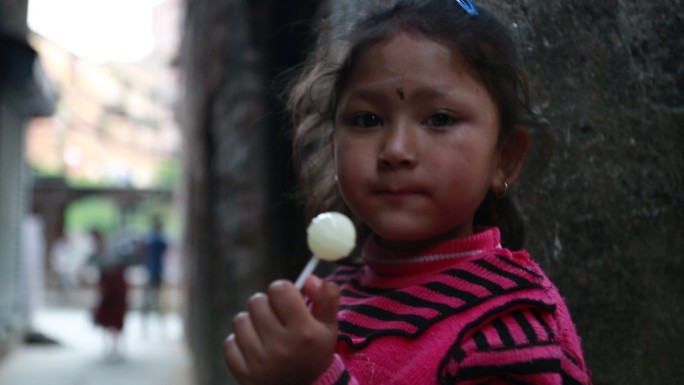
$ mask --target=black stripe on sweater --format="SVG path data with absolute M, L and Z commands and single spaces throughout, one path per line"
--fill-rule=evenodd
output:
M 360 293 L 365 294 L 369 296 L 384 296 L 389 293 L 396 289 L 377 288 L 367 287 L 360 284 L 357 279 L 353 279 L 348 282 L 349 285 L 353 287 Z
M 348 371 L 346 370 L 344 370 L 334 384 L 335 385 L 346 385 L 350 383 L 351 377 Z
M 535 309 L 531 311 L 535 318 L 542 326 L 545 330 L 547 334 L 548 338 L 548 340 L 552 340 L 555 339 L 555 334 L 551 328 L 548 324 L 543 318 L 541 314 Z
M 548 359 L 537 359 L 518 363 L 498 365 L 482 365 L 465 367 L 461 367 L 456 374 L 456 379 L 461 380 L 472 380 L 498 377 L 504 375 L 531 375 L 549 373 L 561 373 L 560 359 L 550 358 Z
M 515 346 L 515 342 L 507 327 L 501 319 L 497 319 L 492 322 L 492 326 L 495 328 L 504 347 L 511 347 Z
M 364 327 L 357 324 L 346 321 L 339 321 L 339 328 L 342 333 L 346 333 L 348 335 L 342 334 L 338 334 L 338 339 L 347 341 L 351 346 L 362 347 L 366 345 L 370 342 L 370 338 L 365 338 L 363 343 L 359 344 L 354 344 L 349 335 L 362 336 L 368 336 L 372 334 L 374 337 L 378 337 L 387 335 L 404 336 L 410 336 L 412 333 L 402 329 L 386 329 L 378 330 Z
M 478 260 L 473 262 L 491 272 L 500 276 L 508 279 L 516 283 L 517 285 L 525 287 L 532 285 L 535 283 L 530 281 L 530 280 L 512 273 L 508 271 L 502 269 L 490 263 L 485 260 Z
M 510 376 L 504 375 L 505 376 L 500 376 L 498 379 L 506 382 L 512 385 L 534 385 L 536 384 L 532 383 L 515 378 Z
M 574 378 L 569 374 L 564 371 L 561 371 L 562 384 L 565 385 L 584 385 L 582 382 Z
M 486 337 L 483 332 L 478 330 L 473 336 L 474 341 L 478 350 L 482 351 L 486 351 L 490 349 L 490 347 L 489 343 L 486 338 Z
M 576 358 L 568 352 L 565 350 L 561 351 L 563 352 L 564 356 L 574 364 L 574 365 L 579 367 L 580 365 Z
M 444 304 L 420 298 L 408 293 L 400 291 L 396 291 L 388 295 L 386 297 L 398 302 L 412 307 L 432 309 L 437 311 L 441 313 L 445 313 L 453 309 L 452 308 Z
M 412 314 L 397 314 L 374 306 L 362 304 L 357 304 L 355 305 L 346 305 L 340 306 L 340 310 L 348 310 L 372 318 L 384 321 L 398 321 L 408 323 L 417 327 L 423 324 L 426 320 L 424 317 Z
M 535 277 L 540 280 L 544 278 L 542 275 L 532 270 L 531 268 L 520 265 L 513 261 L 508 257 L 499 255 L 495 256 L 501 261 L 509 265 L 510 266 L 529 274 L 533 275 Z
M 431 282 L 423 285 L 424 287 L 448 297 L 458 298 L 462 300 L 467 303 L 473 302 L 479 298 L 476 295 L 469 292 L 454 288 L 455 287 L 438 282 Z
M 344 297 L 348 297 L 357 299 L 361 299 L 368 298 L 368 295 L 362 294 L 352 290 L 346 289 L 342 289 L 341 292 L 341 296 Z
M 516 321 L 527 338 L 528 342 L 533 343 L 537 342 L 538 338 L 532 326 L 525 315 L 524 315 L 522 311 L 513 311 L 512 315 Z
M 499 294 L 504 292 L 504 288 L 497 284 L 493 282 L 469 272 L 464 270 L 458 270 L 455 269 L 451 270 L 447 270 L 445 274 L 452 276 L 485 288 L 493 294 Z
M 443 358 L 439 366 L 439 377 L 443 383 L 453 383 L 453 376 L 448 372 L 449 364 L 454 358 L 455 353 L 460 350 L 465 338 L 472 332 L 474 334 L 479 327 L 488 319 L 492 318 L 499 314 L 505 314 L 511 309 L 519 307 L 529 307 L 534 308 L 534 313 L 537 309 L 552 312 L 557 308 L 554 304 L 548 304 L 540 301 L 524 299 L 522 300 L 514 300 L 497 307 L 493 308 L 482 314 L 476 319 L 464 326 L 452 345 L 449 352 Z M 550 329 L 546 331 L 551 332 Z M 544 322 L 547 327 L 549 326 Z
M 393 291 L 386 291 L 385 289 L 384 294 L 378 296 L 381 297 L 386 298 L 411 307 L 432 309 L 441 313 L 445 313 L 454 310 L 450 306 L 437 302 L 427 300 L 399 290 Z M 364 299 L 370 297 L 371 295 L 348 289 L 342 289 L 341 293 L 342 297 L 358 299 Z M 476 299 L 473 295 L 469 293 L 464 295 L 469 299 Z

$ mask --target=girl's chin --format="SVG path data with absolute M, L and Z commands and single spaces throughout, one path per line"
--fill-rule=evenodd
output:
M 418 231 L 374 231 L 374 234 L 377 236 L 379 244 L 390 249 L 401 250 L 419 249 L 437 243 L 449 240 L 468 236 L 472 234 L 472 226 L 453 228 L 446 231 L 420 232 Z

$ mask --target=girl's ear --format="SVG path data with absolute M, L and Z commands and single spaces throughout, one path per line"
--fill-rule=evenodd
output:
M 492 182 L 492 190 L 499 194 L 504 194 L 508 185 L 512 185 L 518 178 L 528 151 L 529 141 L 529 136 L 527 130 L 521 126 L 516 126 L 502 141 L 499 145 L 498 150 L 498 163 L 495 176 Z

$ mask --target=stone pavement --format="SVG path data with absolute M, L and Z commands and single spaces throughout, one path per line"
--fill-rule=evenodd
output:
M 188 353 L 183 341 L 182 319 L 176 314 L 168 314 L 161 318 L 152 317 L 146 324 L 138 311 L 131 311 L 127 316 L 123 338 L 122 357 L 116 358 L 106 353 L 104 335 L 92 324 L 88 309 L 51 306 L 38 311 L 34 322 L 37 330 L 58 341 L 58 345 L 23 344 L 14 350 L 0 361 L 0 385 L 192 385 L 190 373 L 190 362 Z

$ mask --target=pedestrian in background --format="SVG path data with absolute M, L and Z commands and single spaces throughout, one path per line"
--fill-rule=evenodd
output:
M 144 263 L 147 273 L 147 280 L 144 293 L 143 314 L 145 319 L 144 324 L 144 333 L 147 334 L 147 321 L 151 312 L 157 313 L 161 320 L 162 308 L 162 294 L 164 275 L 165 256 L 168 248 L 168 241 L 163 231 L 163 225 L 159 217 L 154 217 L 152 221 L 152 227 L 144 242 Z
M 126 257 L 115 253 L 108 244 L 103 233 L 97 228 L 90 231 L 94 244 L 94 249 L 90 257 L 89 262 L 92 266 L 96 267 L 99 273 L 98 286 L 98 301 L 93 313 L 94 323 L 105 331 L 105 349 L 109 358 L 118 360 L 122 358 L 121 336 L 124 328 L 128 303 L 127 299 L 128 287 L 125 277 L 125 271 L 129 262 Z

